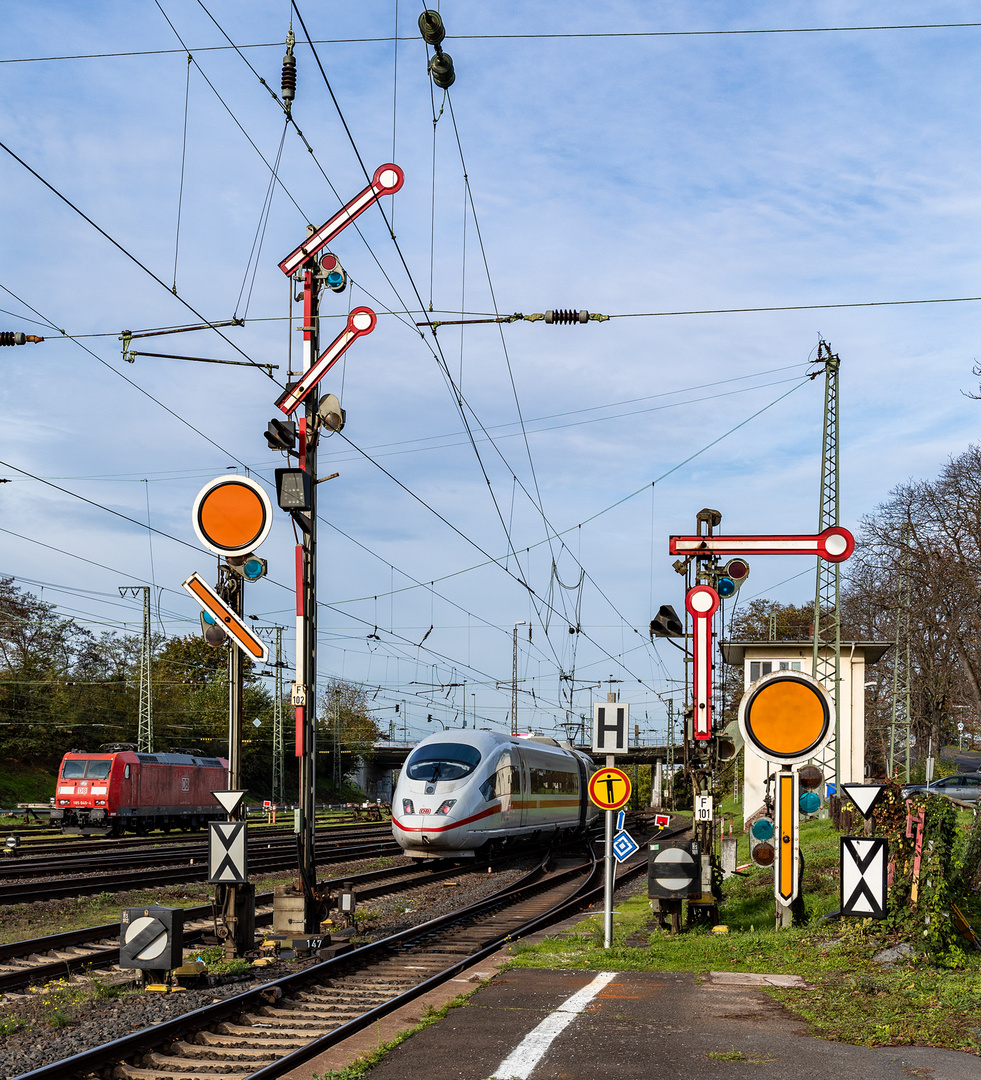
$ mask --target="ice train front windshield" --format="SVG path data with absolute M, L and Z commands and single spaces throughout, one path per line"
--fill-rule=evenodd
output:
M 417 748 L 409 757 L 406 764 L 406 773 L 410 779 L 432 783 L 441 780 L 458 780 L 470 774 L 479 763 L 481 755 L 476 748 L 464 744 L 454 743 L 439 743 Z

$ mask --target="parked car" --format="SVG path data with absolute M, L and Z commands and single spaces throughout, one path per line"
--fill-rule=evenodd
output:
M 903 798 L 915 794 L 922 793 L 942 795 L 963 801 L 977 804 L 981 795 L 981 772 L 970 774 L 958 774 L 938 779 L 928 785 L 922 784 L 905 785 L 902 790 Z

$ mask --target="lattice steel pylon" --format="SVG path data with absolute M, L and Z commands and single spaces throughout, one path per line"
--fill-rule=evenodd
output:
M 812 673 L 828 690 L 834 702 L 835 719 L 834 734 L 820 760 L 826 771 L 826 780 L 837 785 L 842 774 L 840 699 L 841 628 L 840 609 L 840 563 L 817 558 L 814 618 Z M 838 427 L 838 382 L 840 359 L 822 339 L 818 346 L 817 363 L 825 365 L 825 397 L 818 532 L 839 524 L 839 450 Z M 827 775 L 831 769 L 834 776 Z
M 140 696 L 137 746 L 140 752 L 152 754 L 154 740 L 152 710 L 152 655 L 150 621 L 150 586 L 119 586 L 120 597 L 143 595 L 142 643 L 140 665 Z
M 257 632 L 268 640 L 271 636 L 275 636 L 274 684 L 273 719 L 273 748 L 272 787 L 271 796 L 275 806 L 285 801 L 283 716 L 283 682 L 282 637 L 284 628 L 278 625 L 253 627 Z

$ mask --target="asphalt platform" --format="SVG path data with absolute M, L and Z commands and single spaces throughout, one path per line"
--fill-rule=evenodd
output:
M 417 1024 L 425 1013 L 490 979 L 472 996 L 468 1007 L 450 1009 L 443 1020 L 418 1032 L 387 1053 L 367 1075 L 367 1080 L 648 1080 L 661 1077 L 677 1080 L 907 1080 L 913 1076 L 933 1080 L 980 1080 L 981 1058 L 967 1053 L 923 1047 L 862 1048 L 806 1035 L 805 1025 L 759 989 L 761 985 L 804 985 L 796 975 L 628 972 L 602 975 L 597 971 L 500 970 L 510 956 L 506 949 L 465 971 L 441 989 L 421 998 L 287 1075 L 289 1080 L 306 1080 L 338 1071 Z

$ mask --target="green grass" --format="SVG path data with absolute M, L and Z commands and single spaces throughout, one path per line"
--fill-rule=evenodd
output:
M 703 926 L 675 936 L 656 927 L 644 886 L 615 910 L 612 947 L 604 949 L 602 911 L 536 945 L 514 944 L 510 967 L 635 971 L 745 972 L 801 975 L 809 989 L 763 989 L 808 1023 L 814 1035 L 864 1045 L 930 1045 L 981 1054 L 981 952 L 970 951 L 959 969 L 934 964 L 918 940 L 907 941 L 919 953 L 892 967 L 874 960 L 875 954 L 901 940 L 875 920 L 823 919 L 838 908 L 839 836 L 826 820 L 801 822 L 801 839 L 805 862 L 804 888 L 809 925 L 776 931 L 772 873 L 753 866 L 746 876 L 727 879 L 719 915 L 729 932 L 715 933 Z M 981 930 L 981 905 L 975 899 L 961 905 L 977 930 Z M 747 838 L 740 836 L 738 864 L 749 862 Z M 962 830 L 974 817 L 969 811 L 958 822 Z
M 0 807 L 7 810 L 14 810 L 19 803 L 47 803 L 54 794 L 56 776 L 52 771 L 24 764 L 8 765 L 0 768 Z

